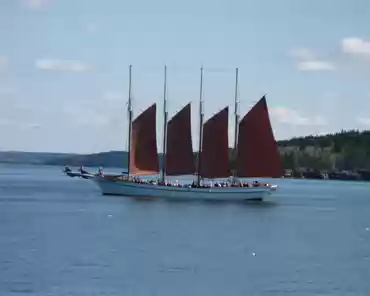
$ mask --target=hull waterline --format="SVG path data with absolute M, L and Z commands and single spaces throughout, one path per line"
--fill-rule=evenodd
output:
M 200 188 L 169 186 L 162 186 L 150 184 L 121 181 L 114 181 L 108 180 L 98 177 L 91 178 L 99 187 L 103 195 L 115 195 L 140 198 L 166 199 L 171 200 L 202 200 L 225 201 L 256 201 L 263 200 L 273 192 L 277 187 L 254 187 L 250 188 L 246 187 L 222 187 Z
M 76 177 L 87 179 L 91 179 L 94 178 L 95 175 L 88 173 L 72 172 L 65 172 L 66 175 L 73 178 Z

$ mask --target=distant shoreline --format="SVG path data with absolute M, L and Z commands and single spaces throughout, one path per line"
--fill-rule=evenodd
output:
M 317 180 L 352 181 L 366 182 L 370 181 L 370 171 L 361 172 L 353 171 L 347 171 L 343 172 L 337 171 L 328 172 L 324 171 L 300 170 L 295 171 L 295 170 L 286 169 L 285 174 L 281 179 L 306 180 Z M 28 162 L 0 161 L 0 169 L 1 165 L 18 166 L 48 166 L 55 167 L 61 169 L 67 165 L 63 163 L 56 163 Z M 101 165 L 106 171 L 110 171 L 110 170 L 119 172 L 126 169 L 125 167 L 115 166 L 107 166 L 100 164 L 93 164 L 86 163 L 82 164 L 71 165 L 67 164 L 70 168 L 77 168 L 82 165 L 88 170 L 97 170 Z
M 288 140 L 276 141 L 280 152 L 285 170 L 285 177 L 299 179 L 361 180 L 364 181 L 370 181 L 370 131 L 363 131 L 354 130 L 350 131 L 342 131 L 338 133 L 319 136 L 311 136 L 295 138 Z M 122 151 L 113 151 L 88 154 L 66 153 L 24 152 L 18 151 L 0 151 L 0 163 L 5 164 L 42 165 L 65 166 L 77 167 L 82 166 L 90 167 L 119 168 L 124 168 L 128 166 L 128 152 Z M 235 167 L 234 151 L 230 147 L 229 152 L 230 166 Z M 159 163 L 162 164 L 163 155 L 159 153 Z M 194 156 L 198 155 L 195 151 Z

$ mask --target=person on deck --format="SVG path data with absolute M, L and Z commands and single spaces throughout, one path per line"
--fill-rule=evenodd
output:
M 80 170 L 81 174 L 87 174 L 89 173 L 85 170 L 84 170 L 83 166 L 80 166 L 79 172 Z
M 98 174 L 100 177 L 104 177 L 104 175 L 102 167 L 99 167 Z

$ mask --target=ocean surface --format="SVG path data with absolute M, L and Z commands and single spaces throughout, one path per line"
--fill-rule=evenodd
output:
M 96 295 L 197 296 L 270 295 L 370 295 L 370 183 L 329 181 L 280 180 L 281 190 L 274 195 L 274 201 L 254 204 L 195 202 L 141 201 L 120 197 L 103 196 L 91 181 L 69 178 L 63 175 L 60 167 L 24 166 L 0 165 L 0 296 L 21 295 L 61 295 L 92 296 Z

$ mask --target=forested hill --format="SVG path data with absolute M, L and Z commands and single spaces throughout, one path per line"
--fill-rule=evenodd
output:
M 295 169 L 300 168 L 318 170 L 345 170 L 370 169 L 370 131 L 358 132 L 360 131 L 343 131 L 339 133 L 317 136 L 300 137 L 282 141 L 278 141 L 279 149 L 283 158 L 285 169 Z M 84 155 L 72 154 L 36 153 L 18 152 L 0 152 L 0 162 L 9 163 L 39 164 L 81 166 L 79 165 L 91 166 L 118 167 L 123 167 L 127 166 L 127 152 L 115 151 Z
M 295 169 L 300 167 L 321 170 L 345 170 L 370 169 L 370 131 L 359 131 L 354 130 L 350 131 L 343 131 L 339 133 L 317 136 L 300 137 L 278 142 L 279 148 L 284 160 L 285 167 Z

